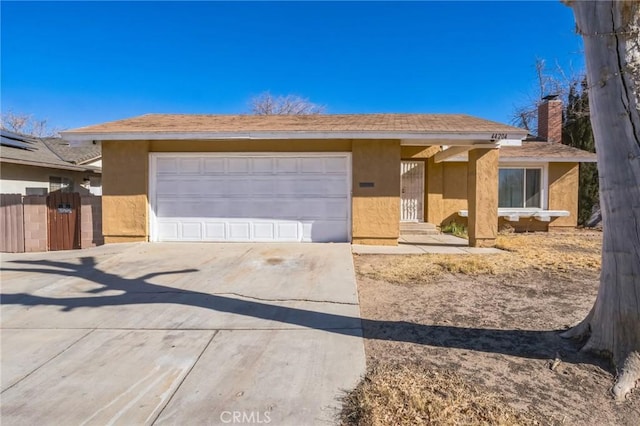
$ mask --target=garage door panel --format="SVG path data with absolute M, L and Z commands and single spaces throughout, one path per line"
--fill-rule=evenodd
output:
M 224 241 L 227 239 L 226 224 L 224 221 L 217 221 L 215 222 L 206 222 L 204 225 L 204 240 L 211 241 Z
M 201 175 L 201 162 L 202 162 L 200 158 L 180 158 L 178 164 L 178 171 L 180 175 Z
M 251 241 L 251 232 L 250 234 L 251 227 L 251 223 L 247 221 L 245 222 L 232 222 L 228 223 L 228 227 L 229 231 L 228 238 L 231 241 Z
M 251 170 L 251 158 L 229 158 L 227 161 L 227 174 L 237 175 L 239 174 L 244 175 L 248 175 Z
M 252 187 L 251 193 L 254 197 L 258 197 L 263 198 L 269 197 L 270 198 L 274 196 L 276 192 L 276 182 L 272 179 L 252 179 L 251 189 Z
M 276 222 L 277 240 L 280 241 L 300 241 L 300 231 L 301 225 L 297 222 L 284 222 L 280 221 Z
M 290 174 L 298 172 L 298 159 L 294 158 L 275 158 L 275 173 L 280 174 Z
M 332 174 L 338 174 L 342 175 L 346 174 L 346 170 L 348 170 L 348 159 L 345 157 L 333 157 L 324 159 L 325 173 Z
M 224 158 L 202 158 L 203 166 L 203 170 L 204 174 L 209 175 L 224 175 L 226 170 L 225 166 L 226 162 Z
M 253 239 L 257 241 L 263 240 L 266 241 L 272 241 L 276 238 L 275 227 L 275 223 L 271 222 L 252 222 L 253 230 Z
M 178 170 L 178 158 L 158 158 L 156 165 L 157 175 L 173 174 L 177 174 Z
M 258 175 L 262 174 L 265 175 L 270 175 L 274 174 L 274 159 L 270 158 L 254 158 L 252 164 L 252 175 Z
M 170 241 L 174 241 L 178 240 L 178 222 L 162 222 L 158 224 L 158 231 L 161 236 L 165 239 Z
M 243 178 L 238 178 L 234 179 L 229 179 L 221 183 L 225 188 L 225 194 L 229 196 L 243 197 L 250 193 L 251 193 L 251 181 L 247 179 Z
M 181 222 L 181 228 L 180 226 L 181 234 L 181 238 L 185 240 L 194 241 L 201 241 L 203 238 L 203 224 L 200 222 Z
M 300 170 L 302 174 L 320 174 L 320 175 L 324 174 L 324 160 L 320 159 L 310 158 L 304 158 L 300 160 Z
M 301 156 L 223 156 L 198 153 L 191 155 L 172 157 L 157 156 L 155 165 L 154 240 L 171 241 L 347 241 L 349 233 L 350 188 L 349 159 L 347 155 Z

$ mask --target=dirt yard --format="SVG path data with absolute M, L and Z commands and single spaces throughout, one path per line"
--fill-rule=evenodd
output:
M 403 365 L 416 365 L 436 373 L 447 374 L 451 373 L 480 392 L 493 394 L 519 412 L 534 416 L 543 424 L 596 425 L 640 425 L 640 391 L 636 390 L 625 403 L 615 403 L 610 395 L 615 373 L 607 362 L 579 352 L 580 344 L 560 338 L 559 331 L 573 325 L 585 316 L 595 300 L 599 278 L 601 234 L 594 233 L 566 234 L 520 234 L 499 236 L 498 245 L 508 253 L 492 255 L 432 255 L 410 256 L 354 255 L 357 274 L 368 366 L 374 368 Z

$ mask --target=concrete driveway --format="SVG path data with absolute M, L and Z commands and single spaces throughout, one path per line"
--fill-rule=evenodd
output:
M 12 255 L 2 254 L 2 334 L 1 415 L 3 424 L 333 424 L 343 391 L 354 387 L 366 368 L 356 287 L 350 245 L 346 244 L 116 244 L 78 251 Z

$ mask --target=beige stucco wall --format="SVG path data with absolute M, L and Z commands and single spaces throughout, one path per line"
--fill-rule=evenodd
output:
M 420 159 L 425 159 L 429 158 L 441 150 L 440 146 L 401 146 L 401 157 L 403 160 Z
M 446 224 L 453 220 L 459 223 L 468 223 L 457 214 L 460 209 L 468 209 L 469 177 L 467 163 L 461 162 L 435 163 L 432 158 L 434 147 L 401 147 L 398 140 L 331 140 L 327 141 L 309 140 L 282 140 L 274 141 L 115 141 L 103 143 L 104 174 L 103 179 L 103 228 L 106 242 L 148 241 L 148 152 L 352 152 L 353 195 L 352 208 L 352 237 L 354 243 L 377 244 L 397 244 L 400 216 L 400 159 L 426 159 L 425 184 L 425 221 L 439 225 Z M 549 167 L 549 209 L 570 210 L 571 217 L 554 219 L 550 224 L 525 220 L 508 224 L 519 230 L 543 230 L 549 227 L 575 226 L 577 214 L 578 163 L 552 163 Z M 373 183 L 374 187 L 360 187 L 361 182 Z M 489 229 L 490 235 L 493 231 L 496 222 Z
M 427 185 L 428 191 L 425 195 L 425 221 L 440 226 L 448 224 L 454 221 L 458 223 L 467 224 L 466 218 L 458 216 L 458 211 L 467 209 L 467 163 L 463 162 L 447 162 L 435 163 L 431 157 L 427 163 Z
M 371 244 L 396 245 L 399 234 L 400 210 L 400 163 L 401 157 L 400 140 L 354 140 L 352 145 L 353 153 L 352 157 L 353 177 L 352 226 L 352 238 L 354 243 Z M 360 183 L 372 183 L 374 187 L 362 187 Z
M 104 141 L 102 145 L 103 174 L 102 183 L 103 194 L 102 201 L 102 218 L 104 239 L 106 243 L 144 241 L 148 241 L 148 196 L 148 149 L 149 145 L 147 141 Z
M 497 210 L 498 206 L 498 165 L 499 153 L 498 149 L 491 149 L 477 148 L 469 151 L 467 169 L 468 229 L 469 243 L 470 247 L 489 247 L 495 245 L 495 240 L 497 236 L 498 220 Z
M 400 142 L 396 140 L 372 140 L 362 141 L 340 140 L 283 140 L 269 141 L 254 140 L 250 141 L 110 141 L 102 143 L 103 157 L 103 227 L 105 242 L 148 241 L 148 152 L 352 152 L 353 201 L 352 208 L 352 237 L 354 242 L 376 244 L 396 244 L 399 232 Z M 374 182 L 373 188 L 360 188 L 360 182 Z
M 441 225 L 443 218 L 444 211 L 443 202 L 444 184 L 443 163 L 435 163 L 433 158 L 428 158 L 426 166 L 426 174 L 427 176 L 425 200 L 425 222 L 431 223 L 437 225 Z
M 0 165 L 0 193 L 12 193 L 26 195 L 26 188 L 43 188 L 48 191 L 50 186 L 49 181 L 49 177 L 60 177 L 70 179 L 73 183 L 72 191 L 84 194 L 89 192 L 81 186 L 84 180 L 93 177 L 99 177 L 99 174 L 51 168 L 33 166 L 2 162 Z
M 431 192 L 425 195 L 426 208 L 425 221 L 439 225 L 445 225 L 453 221 L 467 225 L 467 219 L 457 215 L 457 211 L 467 208 L 467 163 L 461 162 L 444 162 L 436 165 L 431 158 L 427 165 L 427 187 Z M 551 222 L 542 222 L 532 218 L 523 218 L 516 222 L 510 222 L 500 218 L 498 222 L 500 229 L 511 228 L 518 232 L 525 232 L 544 231 L 577 226 L 578 192 L 578 184 L 579 172 L 578 163 L 549 163 L 548 172 L 548 209 L 553 210 L 566 210 L 570 212 L 570 217 L 551 218 Z
M 578 200 L 579 168 L 579 163 L 550 163 L 548 172 L 549 188 L 549 210 L 566 210 L 570 212 L 570 216 L 557 218 L 549 223 L 549 228 L 577 227 Z
M 466 223 L 466 219 L 459 216 L 457 211 L 467 209 L 468 205 L 467 200 L 467 163 L 457 162 L 453 163 L 444 163 L 443 170 L 443 178 L 444 182 L 443 189 L 443 208 L 444 214 L 441 223 L 447 224 L 454 221 L 458 223 Z

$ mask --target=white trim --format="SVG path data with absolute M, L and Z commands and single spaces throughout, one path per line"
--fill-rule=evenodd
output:
M 520 209 L 502 208 L 498 208 L 498 217 L 501 217 L 508 221 L 515 222 L 519 221 L 520 218 L 533 218 L 539 221 L 546 222 L 550 222 L 551 217 L 569 217 L 571 212 L 564 210 L 545 210 L 529 208 Z M 458 215 L 462 217 L 468 217 L 468 210 L 459 210 Z
M 540 209 L 544 210 L 548 208 L 548 194 L 549 190 L 548 175 L 548 164 L 542 164 L 535 162 L 525 162 L 515 163 L 507 162 L 506 166 L 502 160 L 500 160 L 498 166 L 498 173 L 500 169 L 541 169 L 541 192 L 540 196 L 542 205 Z M 515 211 L 520 210 L 524 211 L 532 209 L 530 208 L 507 208 Z
M 446 148 L 441 151 L 436 153 L 433 158 L 435 163 L 439 163 L 449 158 L 460 154 L 465 153 L 473 148 L 469 146 L 452 146 Z
M 158 242 L 157 218 L 155 212 L 157 206 L 155 177 L 157 169 L 157 159 L 163 157 L 192 157 L 196 156 L 221 157 L 270 157 L 274 158 L 281 157 L 343 157 L 347 158 L 347 192 L 348 196 L 347 223 L 347 237 L 348 241 L 352 241 L 352 230 L 353 226 L 352 217 L 353 197 L 352 156 L 351 152 L 285 152 L 281 153 L 273 152 L 150 152 L 149 157 L 148 190 L 149 234 L 149 242 Z
M 334 132 L 326 131 L 316 132 L 312 131 L 232 132 L 188 132 L 183 131 L 167 132 L 93 132 L 68 131 L 60 132 L 61 136 L 73 146 L 91 145 L 95 141 L 114 140 L 118 141 L 137 140 L 242 140 L 307 139 L 383 139 L 402 140 L 402 144 L 409 144 L 411 140 L 419 144 L 429 142 L 433 145 L 435 141 L 460 141 L 460 144 L 495 143 L 499 141 L 493 138 L 497 133 L 487 132 L 414 132 L 375 131 L 342 131 Z M 503 140 L 522 139 L 526 138 L 526 132 L 521 133 L 500 133 L 507 137 Z
M 497 142 L 500 147 L 505 146 L 514 146 L 518 147 L 522 146 L 522 143 L 523 139 L 502 139 L 497 141 Z
M 561 158 L 557 157 L 511 157 L 509 158 L 504 158 L 500 159 L 500 162 L 509 163 L 519 163 L 523 162 L 536 163 L 546 163 L 555 162 L 570 163 L 575 162 L 594 163 L 598 161 L 594 158 L 580 157 Z
M 148 185 L 148 212 L 149 220 L 148 224 L 149 230 L 149 242 L 158 242 L 157 222 L 157 218 L 155 213 L 157 200 L 156 199 L 156 181 L 157 161 L 158 155 L 155 153 L 149 153 Z
M 505 157 L 498 160 L 502 163 L 520 163 L 525 162 L 535 164 L 544 163 L 594 163 L 598 161 L 594 158 L 580 157 L 569 157 L 565 158 L 555 157 Z M 460 157 L 449 158 L 443 161 L 445 162 L 468 162 L 468 157 L 462 153 Z

